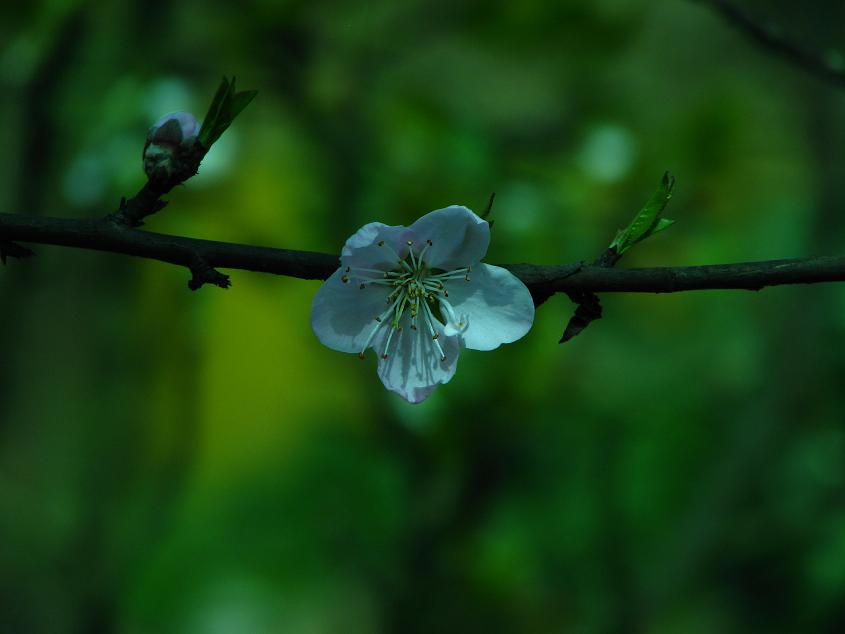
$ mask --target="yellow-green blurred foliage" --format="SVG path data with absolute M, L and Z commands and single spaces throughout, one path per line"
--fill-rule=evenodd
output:
M 527 338 L 491 353 L 465 352 L 455 378 L 420 406 L 411 406 L 382 389 L 374 365 L 321 347 L 309 328 L 310 302 L 318 283 L 230 270 L 233 287 L 187 290 L 188 271 L 153 261 L 34 245 L 38 256 L 0 271 L 0 631 L 14 633 L 200 634 L 434 632 L 649 632 L 654 634 L 832 632 L 845 621 L 845 286 L 783 287 L 764 291 L 604 296 L 605 318 L 564 347 L 556 343 L 573 307 L 563 295 L 543 305 Z M 628 0 L 395 1 L 83 2 L 49 0 L 0 8 L 0 212 L 73 217 L 101 217 L 142 185 L 141 151 L 147 127 L 166 111 L 190 110 L 201 116 L 223 73 L 260 94 L 212 150 L 197 176 L 169 196 L 170 206 L 147 221 L 150 231 L 332 253 L 366 221 L 405 224 L 435 208 L 462 203 L 479 210 L 496 190 L 491 262 L 559 263 L 595 257 L 651 193 L 666 168 L 679 180 L 667 214 L 678 224 L 631 251 L 621 266 L 683 265 L 845 252 L 845 95 L 757 48 L 699 3 Z M 845 9 L 838 3 L 741 2 L 825 55 L 842 43 Z

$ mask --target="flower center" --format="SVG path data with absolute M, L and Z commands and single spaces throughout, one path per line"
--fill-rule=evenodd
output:
M 375 323 L 359 355 L 363 358 L 365 350 L 369 347 L 378 331 L 383 327 L 389 328 L 381 356 L 387 360 L 394 333 L 402 330 L 401 320 L 406 311 L 410 316 L 410 329 L 430 337 L 442 361 L 447 359 L 439 340 L 440 329 L 443 325 L 440 308 L 456 323 L 450 324 L 456 332 L 462 332 L 466 327 L 465 321 L 455 318 L 455 312 L 448 300 L 447 282 L 453 280 L 470 280 L 471 266 L 445 271 L 433 269 L 426 264 L 425 257 L 427 251 L 433 245 L 431 240 L 426 240 L 422 249 L 415 253 L 413 241 L 407 241 L 408 257 L 402 258 L 383 239 L 377 245 L 390 251 L 397 261 L 397 268 L 388 271 L 347 266 L 341 278 L 347 284 L 353 276 L 362 290 L 370 286 L 386 287 L 388 292 L 386 302 L 388 307 L 379 315 L 374 318 Z

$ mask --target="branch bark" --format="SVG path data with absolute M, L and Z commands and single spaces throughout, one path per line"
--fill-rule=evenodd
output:
M 17 241 L 102 251 L 157 260 L 190 269 L 195 280 L 198 261 L 204 266 L 262 272 L 304 279 L 325 279 L 339 267 L 338 255 L 214 241 L 150 232 L 126 227 L 106 219 L 67 219 L 0 213 L 0 241 Z M 585 264 L 580 262 L 559 265 L 513 264 L 503 265 L 523 281 L 536 299 L 556 293 L 585 292 L 636 292 L 665 293 L 699 290 L 730 289 L 759 290 L 767 286 L 845 281 L 845 256 L 823 256 L 803 258 L 697 266 L 617 269 Z
M 810 49 L 784 35 L 780 29 L 771 23 L 762 23 L 728 0 L 695 0 L 709 7 L 737 29 L 744 33 L 760 47 L 778 55 L 792 64 L 824 80 L 845 89 L 845 69 L 841 63 L 836 64 L 820 53 Z

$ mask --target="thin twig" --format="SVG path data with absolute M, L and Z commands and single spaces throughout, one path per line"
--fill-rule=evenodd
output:
M 845 65 L 832 63 L 829 58 L 818 52 L 809 49 L 784 35 L 780 29 L 771 24 L 763 24 L 728 0 L 696 0 L 717 12 L 728 22 L 743 32 L 763 48 L 777 54 L 789 62 L 820 78 L 845 88 Z
M 303 279 L 325 279 L 339 267 L 338 255 L 213 241 L 156 233 L 121 227 L 105 219 L 79 220 L 0 213 L 0 239 L 103 251 L 158 260 L 195 270 L 198 259 L 211 267 L 271 273 Z M 698 290 L 727 289 L 758 290 L 767 286 L 845 281 L 845 255 L 698 266 L 620 269 L 577 263 L 559 265 L 513 264 L 503 265 L 523 281 L 535 297 L 562 292 L 641 292 L 664 293 Z

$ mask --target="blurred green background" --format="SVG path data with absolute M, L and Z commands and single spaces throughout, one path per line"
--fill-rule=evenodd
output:
M 257 633 L 492 632 L 657 633 L 834 632 L 845 625 L 845 285 L 782 287 L 762 291 L 603 296 L 606 317 L 566 346 L 556 344 L 573 306 L 561 295 L 544 304 L 528 337 L 493 353 L 465 352 L 454 379 L 420 406 L 410 406 L 381 387 L 374 364 L 321 347 L 309 328 L 310 303 L 319 283 L 232 271 L 233 288 L 188 291 L 186 270 L 152 261 L 36 245 L 37 257 L 0 269 L 0 631 L 4 633 L 250 634 Z M 560 263 L 596 257 L 651 193 L 666 168 L 679 179 L 667 216 L 679 220 L 672 229 L 633 249 L 621 266 L 679 265 L 845 253 L 845 95 L 762 51 L 701 4 L 679 0 L 278 2 L 270 1 L 88 2 L 5 3 L 0 16 L 0 211 L 68 217 L 101 217 L 142 185 L 141 152 L 147 127 L 166 111 L 191 110 L 201 117 L 223 73 L 261 93 L 209 154 L 198 176 L 170 195 L 171 206 L 147 221 L 151 231 L 333 253 L 365 221 L 403 224 L 453 202 L 479 209 L 497 191 L 490 262 Z M 780 1 L 740 3 L 824 54 L 842 44 L 845 5 Z

